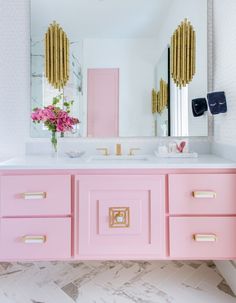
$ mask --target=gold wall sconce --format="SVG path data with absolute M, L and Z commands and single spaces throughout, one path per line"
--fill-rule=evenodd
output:
M 154 88 L 152 91 L 152 112 L 153 114 L 157 113 L 158 99 L 158 93 Z
M 196 34 L 193 27 L 189 21 L 186 18 L 178 27 L 174 33 L 171 39 L 171 75 L 175 83 L 179 88 L 184 87 L 191 82 L 196 72 Z
M 168 106 L 168 86 L 167 82 L 162 79 L 160 81 L 160 90 L 158 94 L 158 107 L 157 109 L 158 113 L 162 113 L 164 109 Z
M 162 79 L 160 81 L 160 90 L 158 91 L 157 92 L 154 88 L 152 91 L 152 112 L 153 114 L 157 113 L 161 114 L 168 105 L 168 83 Z
M 66 34 L 60 26 L 54 21 L 49 27 L 47 32 L 45 35 L 45 74 L 48 81 L 55 89 L 62 89 L 67 83 L 69 79 L 69 74 L 70 70 L 69 65 L 69 40 Z

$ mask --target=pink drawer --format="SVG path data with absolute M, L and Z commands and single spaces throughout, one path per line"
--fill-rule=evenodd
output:
M 236 242 L 235 238 L 236 222 L 236 218 L 225 217 L 209 218 L 205 217 L 183 218 L 170 218 L 170 257 L 173 258 L 187 259 L 191 258 L 198 259 L 236 259 Z
M 181 215 L 202 215 L 200 214 L 209 215 L 219 215 L 236 214 L 236 174 L 185 174 L 183 175 L 169 175 L 169 210 L 170 214 Z
M 23 216 L 66 215 L 71 214 L 71 180 L 70 176 L 42 175 L 31 175 L 27 176 L 2 176 L 0 179 L 0 184 L 1 188 L 0 193 L 0 202 L 1 206 L 0 211 L 0 215 L 4 217 L 19 216 Z
M 59 218 L 55 219 L 35 219 L 2 219 L 0 226 L 0 240 L 1 246 L 0 255 L 0 259 L 5 260 L 11 259 L 16 260 L 31 260 L 54 259 L 62 259 L 71 257 L 71 219 L 67 218 L 63 219 Z

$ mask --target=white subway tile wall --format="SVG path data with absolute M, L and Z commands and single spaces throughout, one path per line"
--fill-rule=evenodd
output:
M 0 35 L 1 39 L 0 46 L 0 108 L 0 157 L 6 155 L 10 156 L 24 153 L 25 147 L 25 141 L 29 135 L 29 119 L 30 97 L 30 61 L 29 18 L 29 0 L 0 0 Z
M 214 28 L 213 35 L 213 70 L 214 68 L 213 87 L 214 90 L 224 90 L 226 93 L 228 104 L 228 113 L 214 117 L 214 139 L 216 143 L 236 146 L 236 61 L 235 57 L 236 43 L 236 0 L 214 0 L 213 5 L 213 24 Z

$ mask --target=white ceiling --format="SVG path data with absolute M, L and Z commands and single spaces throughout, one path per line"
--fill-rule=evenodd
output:
M 31 0 L 31 11 L 32 37 L 42 37 L 46 31 L 49 24 L 54 20 L 60 23 L 70 38 L 77 41 L 82 38 L 94 37 L 105 38 L 149 38 L 157 36 L 159 28 L 164 20 L 170 5 L 173 0 Z

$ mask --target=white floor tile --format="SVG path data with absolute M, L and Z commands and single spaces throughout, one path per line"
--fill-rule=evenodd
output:
M 225 293 L 217 287 L 224 279 L 206 262 L 179 262 L 175 261 L 171 262 L 164 261 L 142 262 L 127 261 L 123 262 L 105 261 L 97 262 L 52 262 L 0 264 L 0 303 L 97 303 L 184 303 L 188 302 L 195 303 L 236 303 L 236 298 L 231 295 Z

